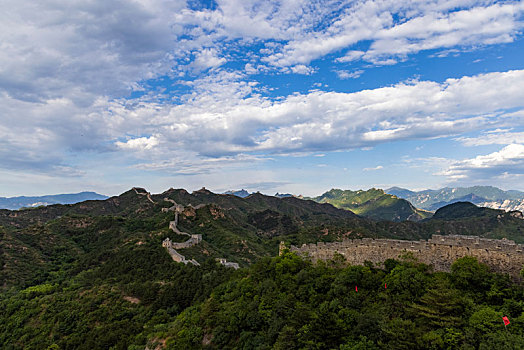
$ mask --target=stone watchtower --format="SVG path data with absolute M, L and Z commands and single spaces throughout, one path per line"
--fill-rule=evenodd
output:
M 169 248 L 172 246 L 172 242 L 171 242 L 170 238 L 165 238 L 167 239 L 164 239 L 162 243 L 162 247 Z
M 279 255 L 280 257 L 283 253 L 285 249 L 288 249 L 286 246 L 284 241 L 281 241 L 279 245 Z

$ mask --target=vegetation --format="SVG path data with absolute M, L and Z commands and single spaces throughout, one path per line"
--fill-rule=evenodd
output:
M 396 187 L 387 189 L 386 192 L 409 201 L 419 208 L 434 211 L 446 205 L 461 201 L 467 201 L 476 204 L 482 204 L 488 202 L 496 202 L 499 204 L 506 202 L 510 205 L 505 207 L 519 207 L 524 197 L 524 193 L 519 191 L 504 191 L 498 188 L 490 186 L 476 186 L 472 187 L 443 188 L 436 190 L 426 190 L 415 192 L 409 190 Z
M 469 202 L 456 202 L 442 207 L 435 212 L 433 219 L 437 219 L 448 220 L 468 218 L 485 217 L 493 217 L 499 215 L 503 215 L 504 211 L 481 207 L 477 207 L 477 206 Z
M 338 208 L 349 210 L 356 214 L 376 220 L 403 221 L 407 220 L 418 221 L 432 216 L 432 213 L 422 210 L 416 208 L 406 200 L 387 193 L 380 189 L 373 188 L 366 191 L 361 190 L 355 191 L 334 189 L 312 199 L 321 203 L 329 203 Z
M 469 258 L 456 262 L 451 273 L 431 273 L 429 267 L 410 260 L 387 261 L 385 271 L 369 266 L 344 266 L 342 259 L 315 266 L 289 253 L 275 259 L 280 239 L 296 245 L 320 241 L 333 241 L 344 238 L 379 237 L 412 239 L 427 238 L 434 232 L 477 234 L 485 236 L 504 235 L 522 242 L 523 220 L 507 215 L 444 217 L 420 223 L 376 221 L 359 217 L 348 211 L 324 204 L 292 198 L 277 198 L 254 194 L 246 198 L 216 194 L 203 190 L 190 194 L 183 190 L 170 190 L 149 199 L 143 190 L 132 190 L 104 201 L 90 201 L 72 205 L 59 205 L 20 211 L 0 211 L 0 337 L 4 349 L 143 349 L 158 344 L 170 348 L 334 348 L 338 349 L 409 348 L 489 348 L 496 343 L 511 349 L 521 346 L 524 302 L 522 287 L 512 284 L 507 277 L 489 273 L 486 267 Z M 167 228 L 174 213 L 160 210 L 173 205 L 163 198 L 169 198 L 186 207 L 179 217 L 179 230 L 203 235 L 203 243 L 181 251 L 186 257 L 197 259 L 201 267 L 174 263 L 160 243 L 167 237 L 183 241 Z M 239 263 L 245 268 L 235 272 L 216 263 L 217 256 Z M 511 317 L 507 333 L 501 332 L 501 314 Z
M 185 310 L 176 319 L 149 336 L 150 347 L 161 340 L 169 349 L 228 348 L 261 349 L 459 349 L 523 348 L 524 344 L 523 288 L 512 284 L 507 277 L 490 273 L 473 258 L 458 259 L 453 265 L 451 273 L 431 273 L 429 267 L 407 258 L 403 261 L 388 260 L 386 270 L 375 269 L 371 265 L 340 267 L 337 260 L 315 266 L 291 253 L 287 253 L 280 257 L 263 259 L 215 289 L 207 300 Z M 502 321 L 502 315 L 508 316 L 512 322 L 506 329 Z

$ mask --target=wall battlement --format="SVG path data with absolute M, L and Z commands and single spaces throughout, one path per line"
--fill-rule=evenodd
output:
M 524 264 L 524 245 L 505 239 L 499 240 L 482 238 L 475 236 L 449 235 L 434 235 L 428 240 L 410 241 L 390 239 L 375 239 L 367 238 L 328 243 L 320 242 L 313 244 L 305 244 L 300 247 L 291 246 L 290 250 L 300 255 L 308 257 L 314 261 L 332 259 L 335 253 L 342 254 L 350 264 L 359 265 L 368 260 L 382 267 L 384 261 L 388 259 L 396 259 L 407 252 L 411 252 L 420 262 L 433 266 L 436 271 L 450 271 L 451 264 L 457 259 L 466 256 L 474 256 L 482 263 L 487 264 L 494 272 L 507 273 L 515 278 L 519 278 L 519 274 Z

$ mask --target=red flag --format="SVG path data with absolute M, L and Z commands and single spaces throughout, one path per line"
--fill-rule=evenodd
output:
M 385 283 L 385 289 L 387 289 L 387 283 Z
M 359 287 L 355 286 L 355 291 L 358 292 L 358 288 Z
M 505 326 L 508 326 L 506 325 L 510 324 L 510 322 L 507 316 L 503 316 L 502 318 Z

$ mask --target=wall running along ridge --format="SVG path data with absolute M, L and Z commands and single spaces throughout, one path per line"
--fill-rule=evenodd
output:
M 183 255 L 176 251 L 176 249 L 182 249 L 191 247 L 202 242 L 202 234 L 191 234 L 180 231 L 177 227 L 179 214 L 184 212 L 185 207 L 176 203 L 174 200 L 168 198 L 164 198 L 164 201 L 171 202 L 174 206 L 167 208 L 162 208 L 162 212 L 168 212 L 173 211 L 175 214 L 175 220 L 169 222 L 169 227 L 176 235 L 185 235 L 189 237 L 187 241 L 179 243 L 171 241 L 169 237 L 162 242 L 162 246 L 166 248 L 171 257 L 174 261 L 186 264 L 190 263 L 196 266 L 201 266 L 195 259 L 188 260 Z M 222 265 L 236 269 L 240 268 L 239 263 L 229 262 L 224 258 L 218 258 L 217 261 L 219 261 Z M 203 203 L 196 206 L 190 204 L 186 207 L 197 210 L 205 206 Z
M 456 259 L 466 256 L 476 257 L 478 261 L 487 265 L 495 272 L 506 273 L 516 279 L 520 279 L 520 272 L 524 264 L 524 245 L 518 244 L 511 240 L 504 239 L 500 240 L 482 238 L 475 236 L 451 235 L 433 235 L 430 240 L 411 241 L 388 239 L 375 239 L 367 238 L 356 240 L 344 240 L 339 242 L 308 244 L 298 247 L 291 245 L 290 251 L 311 259 L 313 262 L 332 259 L 335 253 L 342 254 L 351 265 L 362 265 L 366 261 L 372 262 L 378 266 L 383 267 L 383 262 L 388 259 L 397 259 L 405 253 L 410 252 L 421 262 L 433 266 L 435 271 L 445 271 L 449 272 L 452 264 Z M 285 247 L 282 241 L 280 253 Z

